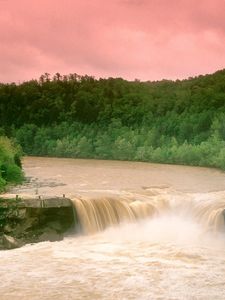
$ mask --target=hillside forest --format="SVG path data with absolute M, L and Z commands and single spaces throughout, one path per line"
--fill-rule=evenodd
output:
M 0 144 L 0 159 L 1 169 L 0 184 L 6 182 L 11 171 L 4 171 L 5 160 L 8 169 L 9 164 L 13 163 L 19 179 L 18 146 L 13 150 L 13 145 L 20 145 L 25 155 L 107 159 L 145 161 L 149 162 L 217 167 L 225 170 L 225 69 L 212 74 L 176 81 L 164 80 L 151 82 L 131 81 L 127 81 L 121 78 L 96 79 L 91 76 L 81 76 L 77 74 L 63 75 L 56 73 L 53 77 L 46 73 L 38 79 L 20 83 L 0 83 L 0 135 L 8 137 L 1 137 Z

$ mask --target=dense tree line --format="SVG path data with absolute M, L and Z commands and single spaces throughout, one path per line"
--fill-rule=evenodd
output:
M 33 80 L 19 84 L 0 84 L 0 117 L 2 130 L 5 134 L 16 138 L 27 154 L 90 158 L 133 160 L 212 166 L 225 168 L 225 69 L 210 75 L 200 76 L 186 80 L 169 81 L 141 82 L 137 80 L 130 82 L 120 78 L 96 79 L 92 77 L 73 74 L 62 76 L 58 73 L 51 78 L 47 73 L 38 80 Z

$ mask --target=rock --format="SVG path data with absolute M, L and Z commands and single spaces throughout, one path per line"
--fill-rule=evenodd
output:
M 49 228 L 57 232 L 62 232 L 63 230 L 62 225 L 58 222 L 56 221 L 52 221 L 47 223 L 48 228 Z
M 26 236 L 30 236 L 30 233 L 35 232 L 38 225 L 38 218 L 30 218 L 32 217 L 25 219 L 24 218 L 23 222 L 18 222 L 18 224 L 13 228 L 12 235 L 16 237 L 17 238 L 21 239 L 22 238 L 26 238 Z
M 4 234 L 2 237 L 2 244 L 4 249 L 12 249 L 17 248 L 22 246 L 22 243 L 11 236 Z
M 10 224 L 6 224 L 4 227 L 4 230 L 2 230 L 6 233 L 9 233 L 13 231 L 14 230 L 11 226 Z
M 40 242 L 47 241 L 51 241 L 51 242 L 55 241 L 59 241 L 63 240 L 63 236 L 62 234 L 58 234 L 55 230 L 49 229 L 47 229 L 44 233 L 39 236 L 38 241 Z
M 25 219 L 26 215 L 26 209 L 19 209 L 18 212 L 17 218 L 20 219 Z
M 36 217 L 30 217 L 26 219 L 24 223 L 21 224 L 21 229 L 24 231 L 30 230 L 33 227 L 37 226 L 38 222 L 38 218 Z
M 2 237 L 0 235 L 0 250 L 4 250 L 3 242 L 2 241 Z

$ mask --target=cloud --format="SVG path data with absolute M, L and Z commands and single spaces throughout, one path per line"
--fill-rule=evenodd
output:
M 123 77 L 129 79 L 139 78 L 145 80 L 154 80 L 164 78 L 174 79 L 187 77 L 202 73 L 212 72 L 225 67 L 225 1 L 219 0 L 201 0 L 197 2 L 193 0 L 150 0 L 116 0 L 112 1 L 96 0 L 63 0 L 34 0 L 6 1 L 0 0 L 0 62 L 1 68 L 0 81 L 20 81 L 36 77 L 45 72 L 54 73 L 59 72 L 65 74 L 70 73 L 89 74 L 98 77 Z

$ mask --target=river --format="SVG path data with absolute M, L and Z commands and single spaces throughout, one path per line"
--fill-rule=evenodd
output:
M 224 220 L 225 198 L 225 173 L 214 169 L 130 162 L 26 157 L 23 162 L 25 173 L 29 180 L 24 185 L 11 189 L 10 194 L 34 195 L 65 195 L 74 199 L 75 206 L 84 201 L 89 204 L 94 202 L 96 206 L 91 206 L 94 213 L 98 212 L 94 221 L 98 223 L 104 219 L 107 228 L 101 232 L 97 226 L 93 233 L 87 230 L 85 234 L 76 235 L 70 234 L 62 242 L 43 242 L 13 250 L 0 252 L 0 300 L 18 300 L 52 299 L 57 300 L 76 299 L 163 299 L 179 300 L 184 299 L 225 300 L 225 239 Z M 113 227 L 104 215 L 105 210 L 111 216 L 115 210 L 114 206 L 121 202 L 127 211 L 135 212 L 135 216 L 142 216 L 135 221 L 131 216 Z M 79 212 L 82 219 L 84 205 Z M 115 212 L 121 211 L 121 205 Z M 88 208 L 89 215 L 93 212 Z

